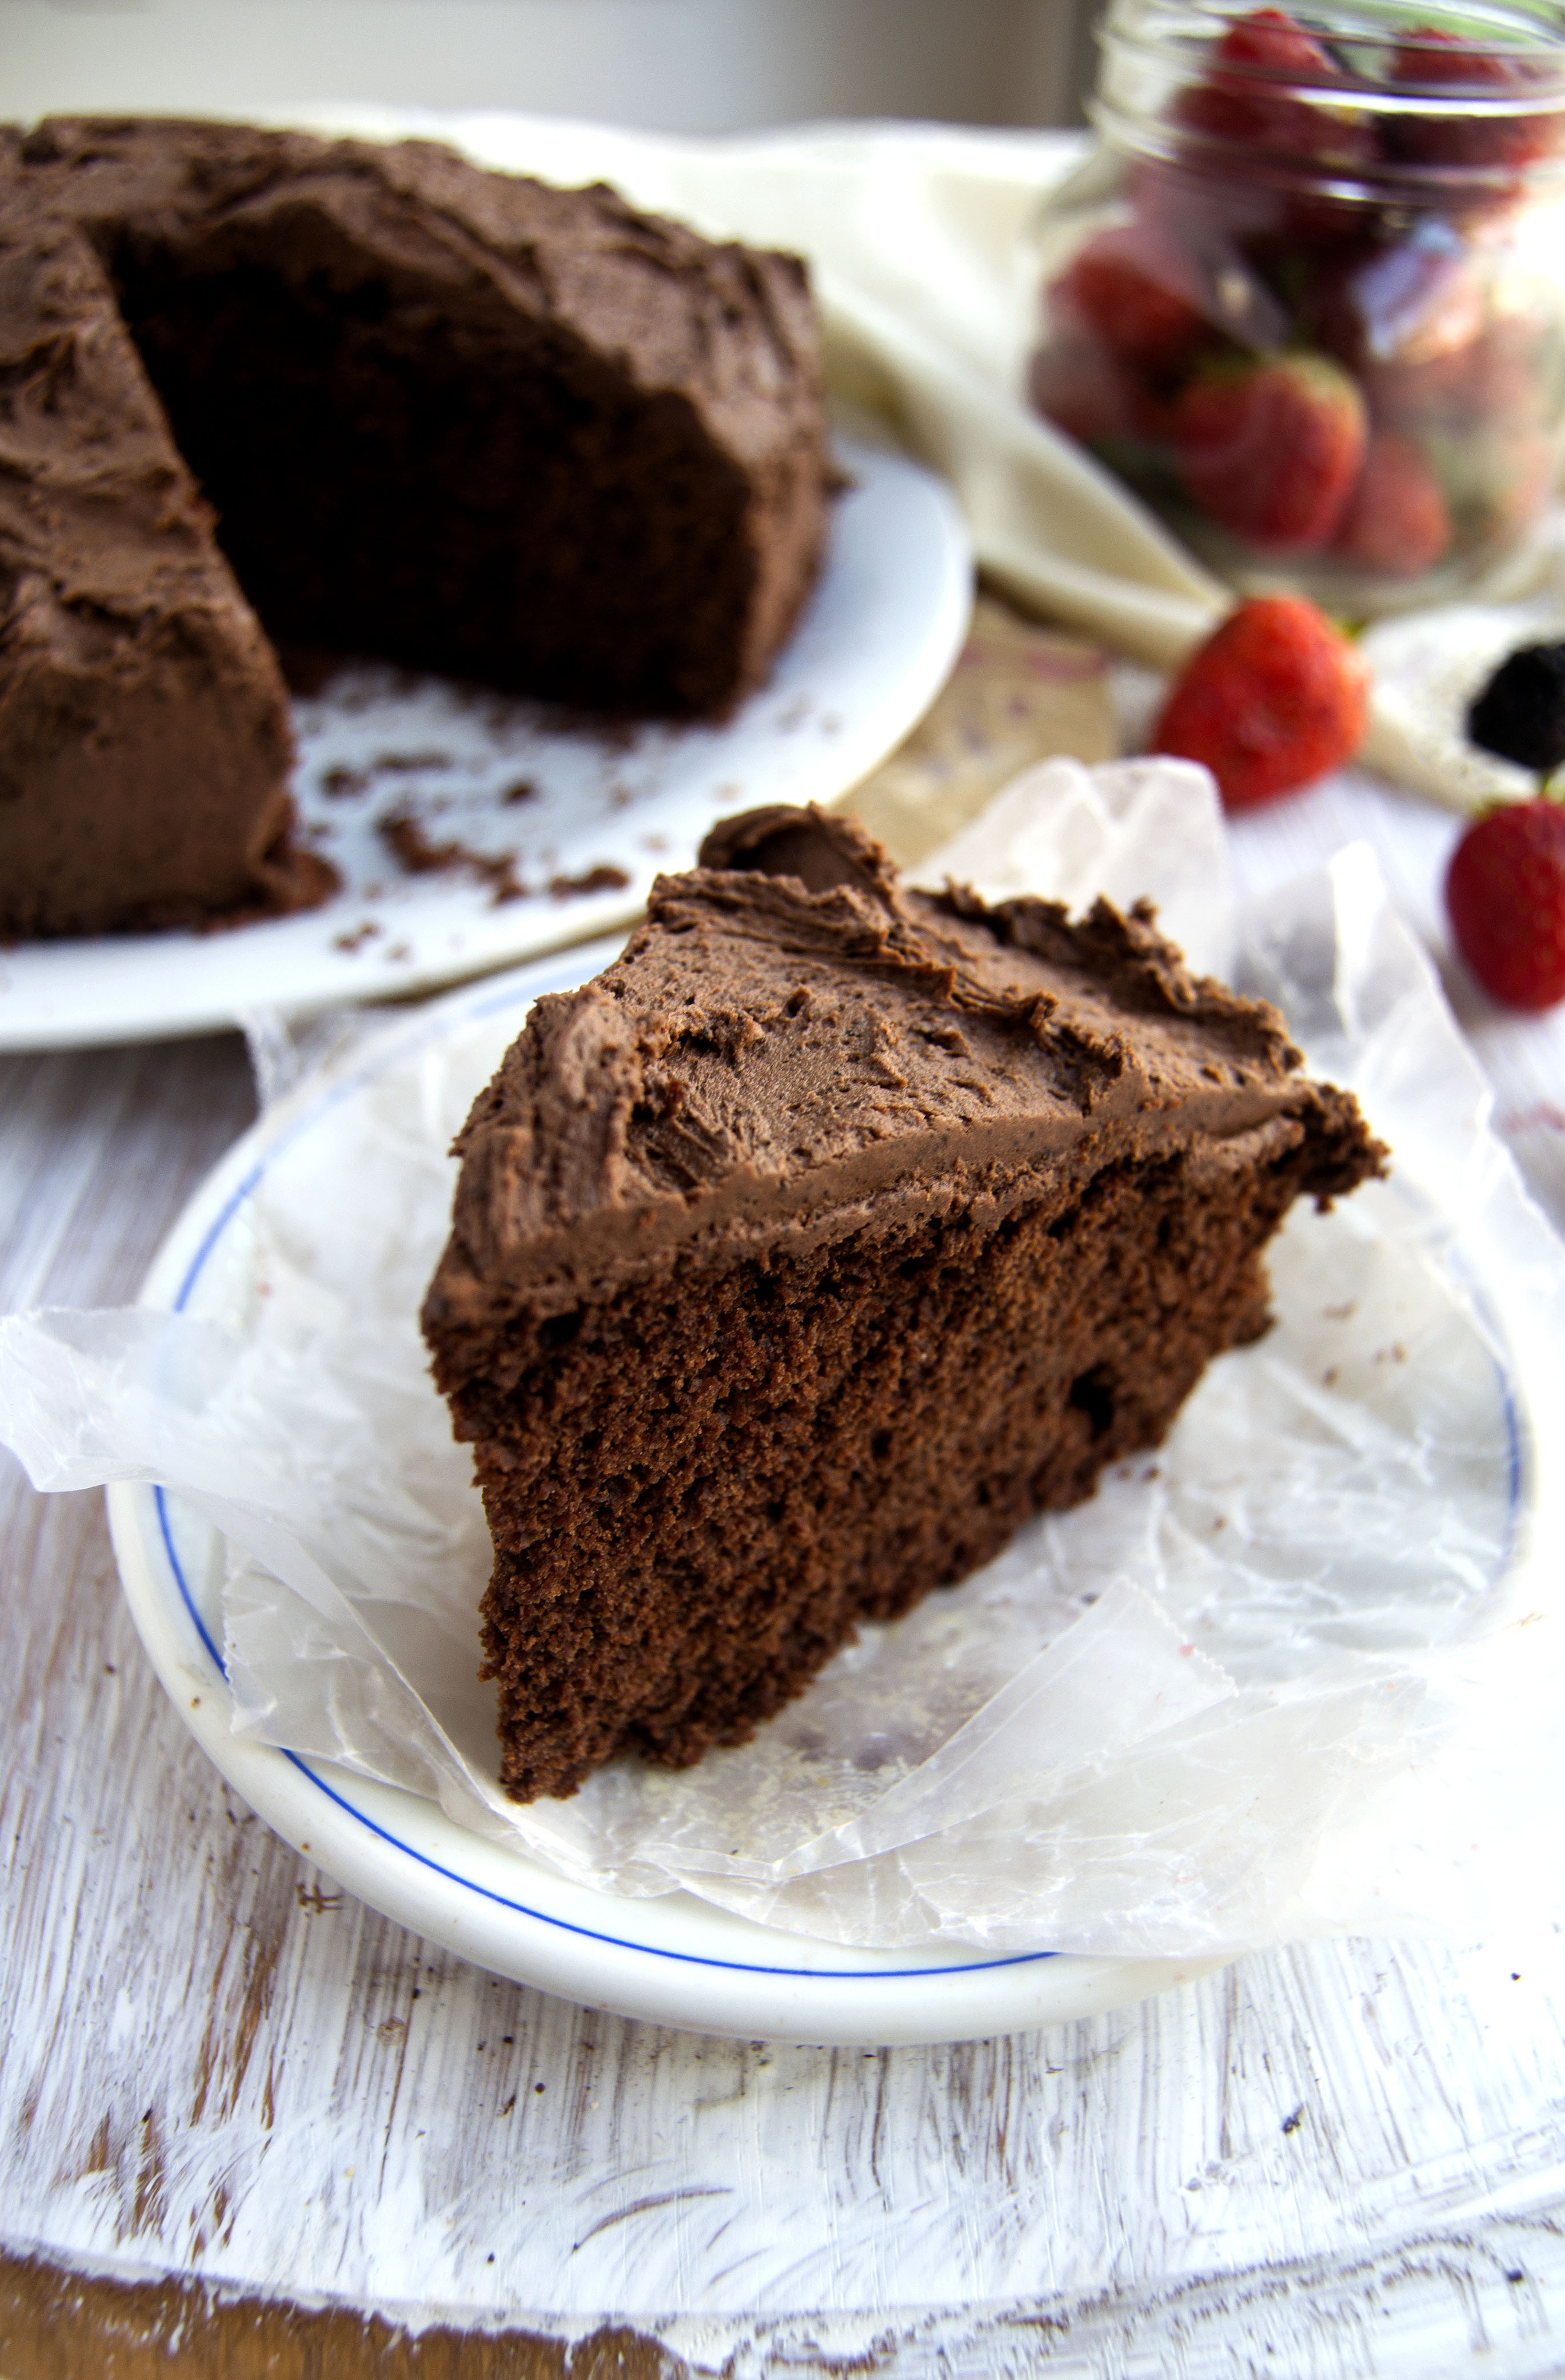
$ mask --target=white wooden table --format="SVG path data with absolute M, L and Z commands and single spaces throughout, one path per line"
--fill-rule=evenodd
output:
M 345 1898 L 231 1798 L 160 1693 L 120 1605 L 99 1498 L 34 1499 L 4 1457 L 0 1677 L 6 1725 L 0 2147 L 0 2374 L 446 2374 L 836 2372 L 1177 2375 L 1565 2374 L 1565 1947 L 1518 1919 L 1513 1937 L 1467 1949 L 1333 1942 L 1258 1958 L 1143 2008 L 1047 2033 L 956 2047 L 869 2053 L 733 2045 L 584 2013 L 467 1967 Z M 0 1305 L 126 1302 L 188 1192 L 252 1112 L 243 1050 L 224 1040 L 0 1063 Z M 1375 840 L 1407 908 L 1433 928 L 1436 872 L 1456 822 L 1391 793 L 1340 783 L 1241 826 L 1236 846 L 1249 881 L 1276 880 L 1357 833 Z M 1460 994 L 1498 1091 L 1502 1125 L 1540 1199 L 1565 1222 L 1565 1021 L 1510 1021 Z

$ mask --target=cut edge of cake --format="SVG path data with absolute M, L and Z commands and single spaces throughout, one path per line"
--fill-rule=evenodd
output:
M 313 905 L 335 884 L 334 870 L 294 840 L 290 710 L 276 660 L 215 541 L 212 515 L 176 449 L 96 254 L 71 225 L 0 226 L 0 369 L 8 383 L 0 470 L 0 806 L 7 841 L 0 932 L 9 938 L 232 922 Z
M 483 169 L 431 142 L 358 142 L 219 122 L 62 116 L 0 141 L 0 788 L 13 844 L 0 935 L 71 934 L 261 915 L 321 899 L 332 873 L 290 837 L 286 703 L 274 648 L 380 659 L 606 718 L 724 718 L 764 678 L 815 583 L 830 493 L 821 362 L 805 268 L 796 258 L 709 241 L 597 186 L 573 191 Z M 183 848 L 172 828 L 181 803 L 196 805 Z
M 465 1125 L 452 1235 L 424 1306 L 424 1330 L 458 1438 L 472 1443 L 496 1557 L 481 1615 L 486 1669 L 499 1688 L 503 1783 L 519 1799 L 566 1791 L 622 1751 L 677 1767 L 750 1734 L 869 1619 L 890 1619 L 990 1559 L 1029 1515 L 1081 1500 L 1109 1463 L 1158 1443 L 1210 1357 L 1267 1327 L 1263 1247 L 1296 1196 L 1328 1203 L 1385 1164 L 1351 1096 L 1307 1080 L 1277 1013 L 1189 973 L 1145 909 L 1071 919 L 1058 904 L 904 891 L 881 850 L 845 819 L 778 808 L 722 823 L 691 874 L 658 880 L 646 924 L 592 984 L 540 1002 Z

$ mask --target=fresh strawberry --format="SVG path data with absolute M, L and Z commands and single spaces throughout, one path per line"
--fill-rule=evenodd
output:
M 1271 77 L 1312 82 L 1337 80 L 1337 69 L 1328 52 L 1294 19 L 1280 8 L 1266 6 L 1250 11 L 1231 20 L 1213 53 L 1219 67 L 1258 68 Z
M 1281 9 L 1263 6 L 1233 19 L 1213 50 L 1206 76 L 1179 93 L 1172 113 L 1183 128 L 1222 142 L 1342 166 L 1366 163 L 1376 145 L 1369 122 L 1361 112 L 1291 92 L 1289 84 L 1315 95 L 1344 81 L 1337 65 L 1319 42 Z
M 1315 551 L 1328 543 L 1338 527 L 1363 465 L 1366 438 L 1365 406 L 1356 383 L 1327 358 L 1307 352 L 1244 361 L 1201 373 L 1183 390 L 1175 408 L 1171 435 L 1182 477 L 1190 495 L 1219 526 L 1256 546 L 1277 552 Z
M 1138 237 L 1154 235 L 1164 249 L 1184 259 L 1184 286 L 1193 289 L 1214 337 L 1256 353 L 1281 348 L 1292 334 L 1294 293 L 1279 288 L 1268 267 L 1281 238 L 1289 194 L 1260 175 L 1215 175 L 1183 160 L 1141 159 L 1128 172 L 1123 188 Z
M 1476 532 L 1490 542 L 1505 544 L 1530 528 L 1541 514 L 1558 477 L 1559 460 L 1556 441 L 1539 431 L 1511 431 L 1473 442 L 1473 446 L 1495 455 L 1495 466 L 1475 515 Z
M 1316 778 L 1350 759 L 1363 734 L 1367 704 L 1367 671 L 1356 649 L 1314 605 L 1300 597 L 1275 597 L 1244 601 L 1193 656 L 1169 695 L 1150 748 L 1203 762 L 1216 777 L 1225 807 L 1233 811 L 1254 808 Z
M 1466 348 L 1483 332 L 1490 306 L 1492 274 L 1446 225 L 1431 224 L 1411 237 L 1404 232 L 1368 242 L 1357 254 L 1312 275 L 1304 310 L 1316 343 L 1356 374 L 1377 362 L 1399 358 L 1424 360 Z
M 1553 799 L 1540 798 L 1489 809 L 1469 825 L 1456 846 L 1446 878 L 1446 903 L 1456 943 L 1475 977 L 1495 997 L 1511 1006 L 1532 1012 L 1550 1007 L 1565 997 L 1565 807 Z
M 1543 323 L 1523 312 L 1493 315 L 1484 332 L 1472 342 L 1463 358 L 1459 400 L 1466 409 L 1470 424 L 1514 430 L 1539 428 L 1549 406 L 1550 383 L 1558 370 Z
M 1108 228 L 1087 242 L 1048 291 L 1049 307 L 1064 329 L 1078 328 L 1140 371 L 1171 378 L 1184 370 L 1212 335 L 1201 308 L 1195 277 L 1184 256 L 1152 225 L 1135 225 Z
M 1353 565 L 1399 577 L 1414 577 L 1434 566 L 1450 544 L 1452 526 L 1445 497 L 1420 449 L 1411 441 L 1391 432 L 1377 432 L 1370 439 L 1361 477 L 1348 503 L 1332 548 L 1333 553 Z
M 1456 416 L 1421 434 L 1419 442 L 1439 480 L 1460 540 L 1467 550 L 1511 541 L 1530 528 L 1547 501 L 1558 468 L 1554 438 L 1523 424 Z
M 1554 440 L 1542 425 L 1553 371 L 1535 326 L 1511 316 L 1498 316 L 1478 335 L 1448 346 L 1418 340 L 1400 353 L 1366 363 L 1362 382 L 1376 431 L 1392 431 L 1417 442 L 1437 474 L 1462 541 L 1514 532 L 1527 524 L 1546 498 L 1554 468 Z
M 1445 91 L 1470 103 L 1446 113 L 1388 112 L 1383 119 L 1386 149 L 1393 158 L 1418 164 L 1521 172 L 1558 150 L 1565 120 L 1559 114 L 1500 113 L 1494 103 L 1520 97 L 1526 91 L 1526 62 L 1496 50 L 1474 45 L 1462 35 L 1440 26 L 1423 26 L 1405 35 L 1393 54 L 1388 79 L 1391 83 Z
M 1122 443 L 1135 435 L 1135 410 L 1125 384 L 1123 367 L 1099 345 L 1077 336 L 1052 338 L 1035 354 L 1028 368 L 1028 395 L 1035 410 L 1081 443 L 1094 448 Z

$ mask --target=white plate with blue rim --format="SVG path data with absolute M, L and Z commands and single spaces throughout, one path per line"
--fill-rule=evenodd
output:
M 180 1037 L 231 1027 L 261 1005 L 302 1014 L 351 1003 L 420 994 L 588 938 L 638 914 L 655 873 L 690 865 L 706 829 L 722 814 L 773 801 L 831 800 L 875 767 L 919 719 L 951 671 L 971 613 L 972 556 L 964 522 L 945 482 L 900 454 L 843 439 L 836 452 L 848 481 L 834 505 L 818 586 L 766 683 L 724 723 L 601 731 L 482 690 L 367 664 L 344 673 L 294 708 L 298 759 L 293 784 L 303 834 L 340 871 L 342 889 L 320 909 L 210 934 L 185 930 L 28 943 L 0 952 L 0 1050 L 40 1050 Z
M 1183 1983 L 1219 1961 L 1083 1958 L 1047 1948 L 996 1957 L 949 1944 L 919 1951 L 855 1950 L 769 1929 L 680 1892 L 651 1899 L 625 1898 L 567 1883 L 540 1864 L 456 1825 L 437 1805 L 332 1764 L 235 1735 L 223 1653 L 223 1541 L 203 1517 L 161 1487 L 116 1482 L 106 1495 L 121 1578 L 142 1641 L 180 1716 L 224 1776 L 256 1812 L 342 1887 L 398 1922 L 492 1971 L 589 2006 L 671 2025 L 747 2038 L 854 2046 L 913 2044 L 981 2037 L 1088 2016 Z M 150 1269 L 142 1305 L 227 1319 L 249 1209 L 271 1169 L 294 1161 L 319 1165 L 354 1100 L 373 1098 L 377 1078 L 431 1041 L 481 1028 L 503 1047 L 539 994 L 580 983 L 613 953 L 611 941 L 527 965 L 451 995 L 377 1035 L 346 1066 L 305 1086 L 236 1145 L 190 1201 Z

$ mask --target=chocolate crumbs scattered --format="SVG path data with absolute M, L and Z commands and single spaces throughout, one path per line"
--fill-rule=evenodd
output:
M 379 821 L 378 832 L 401 866 L 411 874 L 437 873 L 462 867 L 469 856 L 462 844 L 455 840 L 440 844 L 432 842 L 417 818 L 407 809 L 396 809 Z
M 453 765 L 452 755 L 437 749 L 410 753 L 385 752 L 377 756 L 370 765 L 376 773 L 410 773 L 434 769 L 447 769 Z
M 625 889 L 631 880 L 627 872 L 613 865 L 599 865 L 578 877 L 557 875 L 550 880 L 548 891 L 554 899 L 559 900 L 602 892 Z
M 494 906 L 528 896 L 528 888 L 517 875 L 515 853 L 491 855 L 477 851 L 456 839 L 434 842 L 412 810 L 397 808 L 379 822 L 378 832 L 401 866 L 414 875 L 465 870 L 491 885 Z

